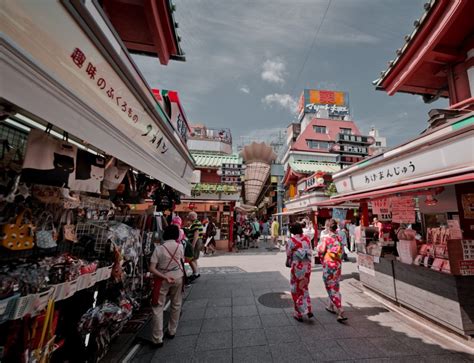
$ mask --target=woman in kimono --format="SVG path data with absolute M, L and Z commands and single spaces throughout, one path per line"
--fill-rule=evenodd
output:
M 320 242 L 317 247 L 318 252 L 322 263 L 323 271 L 323 279 L 329 298 L 329 304 L 326 310 L 334 314 L 337 314 L 337 321 L 340 322 L 347 320 L 343 311 L 339 284 L 340 284 L 343 249 L 342 238 L 337 233 L 338 228 L 337 223 L 333 218 L 328 223 L 329 232 L 322 237 Z
M 310 280 L 312 260 L 312 253 L 311 242 L 308 237 L 303 234 L 302 226 L 298 223 L 294 223 L 290 227 L 291 236 L 286 246 L 287 258 L 287 267 L 291 267 L 291 279 L 290 277 L 291 293 L 295 308 L 294 318 L 301 323 L 303 320 L 303 314 L 307 314 L 308 318 L 312 318 L 313 316 L 310 297 L 308 287 Z

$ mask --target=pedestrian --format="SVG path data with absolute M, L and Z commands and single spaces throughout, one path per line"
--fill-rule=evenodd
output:
M 270 233 L 270 226 L 268 220 L 264 220 L 261 226 L 261 231 L 263 238 L 264 242 L 267 243 L 268 237 Z
M 200 252 L 202 249 L 203 244 L 202 240 L 203 236 L 203 225 L 198 219 L 196 212 L 190 212 L 188 215 L 188 220 L 190 225 L 186 231 L 188 240 L 191 244 L 193 251 L 193 258 L 191 262 L 190 260 L 190 265 L 194 273 L 189 277 L 190 282 L 192 282 L 201 276 L 198 271 L 198 260 L 200 256 Z
M 258 248 L 258 241 L 261 234 L 260 228 L 260 224 L 257 219 L 256 217 L 255 217 L 252 222 L 252 239 L 254 240 L 255 244 L 255 248 Z
M 374 217 L 373 220 L 372 226 L 378 229 L 378 236 L 379 240 L 382 240 L 383 238 L 383 224 L 379 221 L 377 217 Z
M 343 249 L 343 253 L 342 258 L 344 261 L 348 261 L 348 257 L 346 252 L 347 248 L 348 234 L 343 222 L 341 221 L 339 222 L 338 223 L 338 227 L 337 232 L 340 237 L 341 237 Z
M 334 219 L 330 219 L 328 223 L 329 232 L 323 236 L 317 248 L 322 263 L 323 271 L 323 280 L 329 299 L 329 303 L 326 310 L 337 315 L 337 321 L 342 322 L 348 319 L 344 315 L 342 304 L 340 289 L 340 283 L 342 263 L 342 258 L 343 248 L 341 236 L 337 234 L 338 225 Z
M 311 242 L 311 245 L 313 249 L 314 247 L 314 243 L 315 231 L 311 222 L 312 221 L 305 221 L 302 227 L 303 227 L 303 234 L 307 236 Z
M 346 225 L 347 231 L 348 229 L 349 241 L 349 250 L 352 252 L 356 251 L 355 250 L 355 227 L 356 229 L 355 221 L 350 220 Z
M 287 267 L 291 267 L 291 275 L 290 279 L 291 293 L 294 304 L 294 319 L 302 323 L 303 319 L 303 314 L 307 314 L 308 318 L 313 318 L 311 301 L 308 289 L 311 274 L 312 256 L 312 252 L 311 243 L 308 237 L 303 234 L 302 226 L 298 223 L 294 223 L 290 227 L 291 236 L 286 246 L 287 260 Z
M 279 232 L 280 227 L 279 224 L 277 217 L 274 217 L 271 226 L 271 235 L 273 244 L 273 248 L 279 248 L 278 244 Z
M 217 229 L 212 219 L 212 217 L 209 217 L 205 234 L 205 239 L 206 241 L 204 245 L 204 252 L 207 256 L 209 249 L 211 252 L 213 256 L 216 250 L 216 244 L 215 237 L 217 233 Z
M 155 248 L 151 260 L 149 271 L 155 278 L 152 301 L 153 321 L 152 340 L 153 344 L 159 348 L 163 346 L 163 311 L 168 294 L 170 301 L 170 317 L 168 327 L 167 338 L 174 339 L 178 325 L 182 302 L 182 294 L 184 270 L 183 266 L 184 250 L 182 244 L 178 241 L 180 233 L 178 226 L 173 225 L 165 227 L 163 234 L 163 243 Z
M 253 243 L 250 245 L 251 242 L 253 242 L 252 236 L 253 230 L 253 228 L 249 220 L 246 220 L 244 223 L 243 229 L 244 239 L 244 248 L 253 248 L 255 247 Z

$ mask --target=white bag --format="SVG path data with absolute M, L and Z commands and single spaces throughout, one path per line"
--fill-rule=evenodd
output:
M 103 188 L 107 190 L 116 190 L 122 182 L 129 168 L 126 164 L 121 163 L 114 158 L 112 158 L 107 164 L 105 168 L 104 178 L 103 183 Z
M 69 180 L 69 185 L 71 190 L 81 191 L 95 193 L 100 193 L 100 185 L 104 178 L 105 160 L 102 156 L 92 154 L 84 150 L 77 150 L 76 169 L 75 173 L 71 174 Z

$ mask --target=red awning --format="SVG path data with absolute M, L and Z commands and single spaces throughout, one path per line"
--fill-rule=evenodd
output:
M 371 199 L 388 195 L 413 191 L 428 188 L 438 187 L 440 186 L 460 183 L 474 181 L 474 173 L 468 173 L 462 175 L 444 178 L 401 186 L 366 192 L 336 197 L 332 199 L 310 205 L 320 207 L 337 205 L 349 201 L 356 201 L 366 199 Z

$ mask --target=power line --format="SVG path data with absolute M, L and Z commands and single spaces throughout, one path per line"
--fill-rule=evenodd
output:
M 325 19 L 331 4 L 332 0 L 329 0 L 326 8 L 321 21 L 316 31 L 309 49 L 308 50 L 301 68 L 300 69 L 297 76 L 295 80 L 295 83 L 291 92 L 290 95 L 294 95 L 293 94 L 295 90 L 302 72 L 303 71 L 311 53 L 316 43 L 316 41 Z

